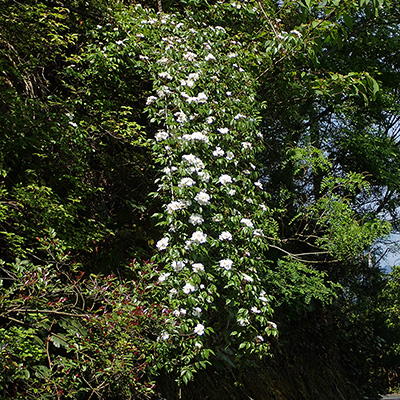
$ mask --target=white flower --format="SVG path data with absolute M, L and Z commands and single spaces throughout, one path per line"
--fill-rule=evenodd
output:
M 188 80 L 181 80 L 180 83 L 182 86 L 186 86 L 192 88 L 194 86 L 195 82 L 195 81 L 191 79 L 186 79 Z M 183 97 L 189 98 L 189 97 L 185 92 L 185 97 L 183 94 Z
M 78 126 L 75 122 L 70 121 L 68 122 L 69 124 L 70 125 L 75 128 L 79 127 Z
M 206 123 L 208 124 L 212 124 L 215 120 L 215 117 L 209 116 L 211 117 L 207 117 L 206 119 Z
M 193 102 L 197 102 L 197 97 L 189 96 L 188 96 L 186 101 L 190 104 Z
M 206 142 L 207 144 L 209 141 L 208 136 L 203 132 L 205 131 L 201 132 L 195 131 L 197 132 L 193 132 L 192 135 L 191 134 L 193 140 L 197 140 Z
M 226 159 L 229 161 L 233 159 L 234 157 L 234 153 L 232 151 L 228 151 L 226 154 Z
M 192 154 L 188 154 L 190 155 L 183 155 L 182 158 L 185 161 L 190 165 L 192 165 L 197 171 L 204 168 L 205 166 L 201 159 L 200 159 Z
M 256 339 L 260 342 L 264 342 L 264 340 L 263 336 L 259 335 L 255 337 L 257 338 Z
M 190 187 L 194 185 L 195 185 L 196 182 L 191 178 L 190 177 L 186 177 L 181 179 L 178 185 L 180 187 Z
M 202 141 L 206 143 L 209 143 L 209 139 L 204 133 L 200 132 L 194 132 L 191 134 L 186 134 L 182 136 L 182 139 L 188 141 L 195 140 Z
M 253 231 L 253 235 L 259 237 L 263 237 L 264 235 L 263 231 L 261 230 L 263 229 L 256 229 Z
M 186 114 L 182 111 L 178 111 L 180 112 L 177 112 L 173 115 L 175 116 L 178 123 L 183 123 L 187 122 L 187 118 Z
M 254 185 L 259 188 L 262 189 L 263 189 L 263 186 L 261 182 L 257 181 L 258 182 L 254 182 Z
M 188 205 L 189 204 L 183 201 L 179 200 L 177 201 L 173 201 L 167 205 L 166 204 L 166 209 L 169 214 L 173 213 L 173 212 L 185 209 Z
M 268 299 L 266 296 L 266 295 L 265 291 L 261 291 L 260 293 L 259 300 L 264 303 L 268 303 L 269 300 Z
M 198 94 L 196 98 L 195 102 L 204 104 L 205 103 L 207 102 L 208 98 L 208 96 L 203 92 L 202 92 Z
M 303 37 L 302 36 L 302 34 L 297 30 L 291 30 L 290 33 L 297 36 L 299 38 Z
M 235 53 L 230 53 L 226 56 L 229 58 L 233 58 L 237 57 L 237 54 Z
M 163 172 L 167 175 L 171 175 L 171 173 L 176 171 L 177 169 L 177 167 L 165 167 L 163 170 Z
M 195 317 L 199 318 L 201 316 L 202 310 L 200 307 L 195 307 L 192 312 L 192 315 Z
M 171 296 L 174 296 L 178 294 L 178 290 L 176 288 L 172 288 L 169 292 Z
M 195 196 L 195 200 L 201 205 L 205 205 L 209 204 L 210 200 L 210 195 L 203 191 L 201 191 Z
M 158 73 L 158 75 L 160 78 L 165 79 L 172 80 L 172 76 L 167 72 L 162 72 Z
M 232 268 L 233 262 L 232 260 L 228 259 L 222 259 L 224 260 L 220 260 L 219 263 L 220 267 L 225 269 L 226 270 L 230 270 Z
M 186 315 L 187 313 L 186 309 L 182 308 L 179 310 L 181 315 Z
M 188 78 L 193 80 L 196 81 L 200 78 L 200 74 L 197 72 L 195 73 L 190 73 L 188 76 Z
M 216 59 L 213 54 L 210 53 L 205 57 L 205 61 L 215 61 Z
M 185 266 L 185 262 L 183 261 L 173 261 L 171 264 L 171 265 L 175 272 L 178 272 L 182 270 Z
M 168 247 L 169 241 L 169 237 L 165 237 L 163 238 L 157 242 L 156 247 L 157 247 L 159 251 L 164 250 Z
M 253 278 L 250 276 L 244 273 L 242 275 L 244 280 L 246 280 L 248 282 L 253 282 Z
M 276 36 L 278 39 L 283 40 L 285 39 L 285 36 L 280 33 L 279 32 Z M 286 34 L 286 32 L 282 32 L 285 34 Z
M 228 195 L 230 196 L 234 196 L 236 194 L 236 190 L 235 189 L 231 189 L 228 191 Z
M 250 228 L 253 228 L 254 226 L 253 222 L 249 219 L 247 218 L 243 218 L 239 221 L 243 224 Z
M 183 54 L 183 58 L 189 61 L 194 61 L 197 56 L 196 54 L 191 52 L 186 52 L 188 53 Z
M 229 132 L 229 128 L 219 128 L 217 129 L 221 134 L 225 134 Z
M 246 117 L 246 116 L 240 113 L 238 113 L 234 118 L 234 120 L 245 119 Z
M 210 178 L 210 175 L 208 171 L 204 171 L 204 170 L 202 171 L 198 171 L 198 175 L 200 179 L 204 182 L 208 182 Z
M 268 321 L 268 323 L 271 328 L 276 330 L 277 328 L 277 324 L 271 321 Z
M 220 214 L 218 214 L 214 216 L 213 215 L 212 220 L 215 222 L 221 222 L 223 220 L 223 216 Z
M 166 131 L 161 130 L 157 132 L 155 136 L 155 140 L 158 141 L 162 141 L 168 139 L 169 135 Z
M 199 325 L 198 323 L 194 329 L 194 333 L 200 336 L 204 334 L 204 329 L 205 329 L 204 325 L 199 323 Z
M 193 225 L 200 225 L 204 222 L 204 218 L 199 214 L 195 213 L 189 217 L 189 223 L 191 223 Z
M 117 45 L 122 45 L 123 43 L 123 41 L 121 40 L 119 40 L 115 42 Z
M 229 98 L 232 94 L 232 92 L 231 91 L 227 91 L 226 94 Z
M 165 281 L 170 275 L 170 273 L 163 273 L 159 276 L 158 281 L 161 283 Z
M 230 232 L 226 231 L 223 232 L 219 235 L 219 239 L 222 241 L 228 240 L 229 241 L 233 240 L 232 239 L 232 234 Z
M 225 185 L 229 183 L 232 183 L 232 178 L 228 175 L 226 174 L 224 174 L 220 176 L 218 180 L 220 184 Z
M 244 327 L 245 325 L 246 327 L 249 323 L 249 320 L 245 318 L 239 318 L 238 320 L 238 324 Z
M 252 148 L 252 144 L 249 142 L 243 142 L 241 143 L 243 148 L 246 149 L 250 149 Z
M 204 271 L 204 265 L 201 263 L 196 263 L 192 264 L 192 266 L 193 272 L 198 273 L 202 271 Z
M 190 240 L 193 242 L 200 243 L 206 243 L 207 241 L 207 235 L 200 231 L 194 231 L 192 235 Z
M 252 308 L 251 306 L 251 311 L 256 314 L 260 314 L 261 313 L 261 309 L 260 311 L 257 307 L 253 306 Z
M 159 337 L 160 339 L 165 341 L 169 339 L 170 335 L 166 332 L 162 332 Z
M 163 57 L 156 62 L 159 64 L 165 64 L 169 62 L 169 59 L 165 57 Z
M 212 154 L 214 154 L 212 155 L 216 157 L 220 156 L 223 156 L 225 154 L 224 149 L 223 151 L 220 147 L 216 147 Z
M 188 283 L 187 284 L 186 283 L 182 289 L 185 294 L 188 294 L 195 291 L 195 287 L 192 284 Z
M 167 94 L 171 93 L 171 90 L 166 86 L 165 86 L 161 87 L 161 88 L 157 90 L 157 95 L 161 98 L 165 98 Z

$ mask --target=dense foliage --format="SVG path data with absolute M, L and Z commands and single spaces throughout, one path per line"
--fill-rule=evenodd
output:
M 182 395 L 196 398 L 196 376 L 236 370 L 241 377 L 255 365 L 263 365 L 271 391 L 251 394 L 255 397 L 315 398 L 319 385 L 311 386 L 309 395 L 295 383 L 284 390 L 271 365 L 287 371 L 308 367 L 303 372 L 314 384 L 319 370 L 322 382 L 331 374 L 334 384 L 327 389 L 326 398 L 334 398 L 344 389 L 352 399 L 354 387 L 367 396 L 398 385 L 399 325 L 398 269 L 387 277 L 380 268 L 381 240 L 399 227 L 398 59 L 399 43 L 397 2 L 382 1 L 301 1 L 221 0 L 59 2 L 3 0 L 0 12 L 0 120 L 4 131 L 0 138 L 0 326 L 1 364 L 0 397 L 6 399 L 53 398 L 145 398 Z

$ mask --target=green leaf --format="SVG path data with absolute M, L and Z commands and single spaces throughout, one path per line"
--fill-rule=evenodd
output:
M 349 29 L 352 29 L 353 25 L 353 21 L 351 17 L 350 18 L 349 14 L 345 13 L 344 15 L 343 13 L 343 19 L 346 25 Z

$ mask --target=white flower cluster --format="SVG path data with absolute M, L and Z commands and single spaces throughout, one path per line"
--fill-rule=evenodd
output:
M 233 265 L 233 261 L 229 259 L 224 259 L 219 261 L 219 265 L 220 267 L 225 269 L 226 270 L 231 270 L 231 269 Z
M 179 200 L 177 201 L 173 201 L 170 203 L 166 205 L 166 209 L 167 213 L 171 214 L 174 212 L 186 209 L 189 205 L 190 207 L 190 201 L 187 201 Z
M 229 232 L 227 231 L 222 232 L 219 236 L 219 239 L 222 241 L 231 241 L 232 239 L 232 234 Z
M 201 263 L 193 263 L 192 265 L 192 269 L 194 273 L 199 273 L 205 270 L 204 265 Z
M 195 82 L 199 80 L 200 76 L 200 74 L 198 73 L 190 73 L 187 78 L 188 79 L 181 79 L 180 82 L 181 86 L 186 86 L 190 88 L 193 88 L 195 84 Z
M 226 174 L 221 175 L 218 179 L 218 180 L 221 185 L 225 185 L 229 183 L 231 183 L 233 182 L 232 177 Z
M 202 244 L 207 242 L 207 235 L 204 233 L 200 231 L 195 231 L 192 235 L 190 240 L 194 243 Z
M 239 221 L 247 227 L 252 228 L 254 227 L 254 225 L 252 221 L 250 221 L 252 220 L 247 218 L 243 218 Z
M 193 179 L 189 177 L 186 177 L 181 179 L 178 185 L 180 187 L 191 187 L 195 185 L 196 183 Z
M 183 155 L 182 158 L 190 167 L 189 166 L 188 171 L 190 171 L 190 173 L 192 173 L 196 171 L 199 171 L 205 168 L 205 166 L 202 160 L 192 154 L 188 154 L 190 155 Z
M 189 218 L 189 223 L 196 226 L 196 225 L 200 225 L 204 223 L 204 219 L 201 214 L 193 213 Z
M 193 141 L 200 141 L 208 144 L 209 143 L 209 139 L 207 135 L 204 131 L 202 132 L 197 132 L 197 131 L 190 134 L 186 134 L 182 136 L 182 138 L 183 140 L 188 142 Z
M 259 223 L 258 216 L 269 209 L 258 200 L 264 194 L 262 181 L 256 180 L 255 153 L 261 140 L 256 131 L 256 115 L 252 114 L 251 108 L 255 98 L 255 90 L 245 85 L 238 89 L 238 82 L 246 73 L 239 65 L 245 66 L 245 61 L 241 57 L 245 44 L 227 40 L 224 27 L 208 27 L 205 22 L 201 29 L 189 28 L 172 17 L 162 17 L 152 28 L 147 25 L 146 29 L 165 29 L 161 35 L 159 59 L 151 65 L 152 54 L 143 54 L 155 80 L 156 95 L 147 97 L 146 104 L 153 119 L 161 127 L 154 135 L 154 153 L 164 166 L 160 188 L 157 194 L 160 198 L 167 196 L 160 226 L 166 225 L 164 237 L 157 242 L 157 261 L 165 266 L 165 271 L 160 272 L 158 279 L 163 288 L 167 288 L 167 297 L 172 303 L 171 321 L 180 324 L 187 323 L 186 332 L 192 332 L 193 345 L 199 348 L 203 345 L 201 336 L 206 334 L 207 310 L 215 297 L 221 295 L 211 282 L 215 279 L 220 279 L 239 296 L 244 299 L 245 304 L 233 325 L 247 326 L 255 320 L 265 318 L 264 311 L 269 305 L 267 295 L 259 289 L 260 282 L 256 269 L 249 266 L 257 265 L 258 250 L 256 246 L 267 236 L 261 229 L 254 229 Z M 168 341 L 173 334 L 163 327 L 158 340 Z M 232 7 L 241 10 L 243 6 L 240 1 L 231 2 Z M 264 338 L 256 333 L 250 339 L 262 343 Z M 219 44 L 222 38 L 226 43 L 223 50 Z M 251 231 L 253 238 L 243 238 Z M 257 293 L 254 299 L 249 300 L 253 293 Z M 227 67 L 232 73 L 226 75 Z
M 161 130 L 157 132 L 155 136 L 155 140 L 158 142 L 160 141 L 164 141 L 168 139 L 169 135 L 166 131 L 162 130 Z
M 210 195 L 204 191 L 200 191 L 194 198 L 198 204 L 203 205 L 208 205 L 210 202 Z
M 213 152 L 214 153 L 212 153 L 214 157 L 217 157 L 224 156 L 225 153 L 224 150 L 221 149 L 221 147 L 217 146 Z

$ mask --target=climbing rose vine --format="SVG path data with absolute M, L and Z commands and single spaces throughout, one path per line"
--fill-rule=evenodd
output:
M 168 353 L 169 369 L 177 371 L 184 381 L 190 379 L 194 370 L 205 366 L 211 354 L 235 354 L 237 358 L 248 351 L 264 354 L 268 351 L 268 336 L 277 334 L 276 326 L 271 320 L 273 314 L 272 299 L 263 283 L 263 279 L 267 266 L 263 253 L 268 249 L 267 238 L 275 235 L 276 227 L 268 207 L 268 196 L 263 190 L 263 183 L 256 160 L 257 153 L 263 150 L 263 138 L 258 126 L 259 104 L 256 98 L 257 83 L 251 74 L 249 61 L 254 50 L 227 32 L 224 27 L 197 23 L 189 16 L 183 23 L 174 15 L 152 15 L 137 5 L 137 30 L 144 33 L 136 36 L 134 45 L 141 64 L 151 72 L 153 89 L 146 99 L 147 111 L 157 128 L 152 142 L 153 153 L 160 170 L 156 196 L 163 205 L 155 217 L 163 235 L 156 244 L 157 253 L 152 260 L 159 270 L 157 285 L 165 306 L 166 322 L 158 334 L 159 351 Z

